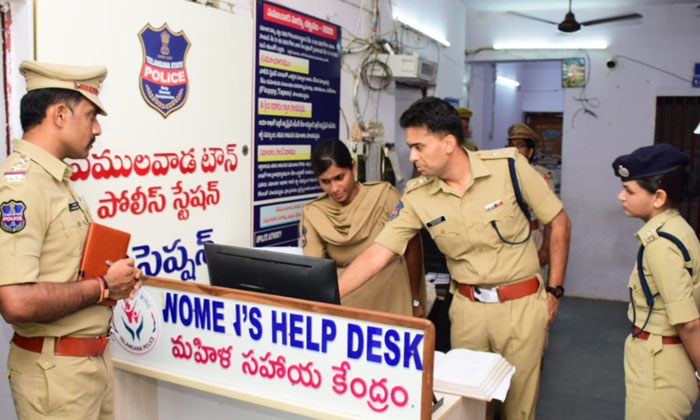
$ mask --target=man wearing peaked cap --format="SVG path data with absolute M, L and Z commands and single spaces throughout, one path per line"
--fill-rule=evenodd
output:
M 106 116 L 107 113 L 98 96 L 100 90 L 107 75 L 107 68 L 103 66 L 80 67 L 38 62 L 25 60 L 20 64 L 20 72 L 25 78 L 27 86 L 27 91 L 49 88 L 58 88 L 76 91 L 80 93 L 98 107 L 99 113 Z
M 463 107 L 455 107 L 461 119 L 462 123 L 464 138 L 464 143 L 466 148 L 471 151 L 477 151 L 478 149 L 476 145 L 472 141 L 468 140 L 469 135 L 469 130 L 470 120 L 473 114 L 469 108 Z
M 515 123 L 508 128 L 508 147 L 516 147 L 519 153 L 526 157 L 533 167 L 542 177 L 546 182 L 552 192 L 555 192 L 555 183 L 553 175 L 550 170 L 540 165 L 532 163 L 536 150 L 536 145 L 540 140 L 539 136 L 529 125 L 522 123 Z M 532 223 L 532 236 L 538 251 L 538 257 L 542 268 L 541 272 L 546 279 L 547 266 L 549 263 L 549 246 L 551 233 L 548 227 L 539 223 L 534 217 Z
M 517 123 L 510 126 L 508 130 L 508 146 L 518 148 L 518 151 L 531 161 L 535 153 L 536 143 L 540 141 L 539 135 L 527 125 L 523 123 Z
M 112 419 L 114 415 L 113 386 L 113 370 L 107 347 L 112 308 L 101 303 L 109 297 L 119 299 L 130 297 L 140 286 L 140 270 L 134 268 L 134 259 L 124 259 L 114 262 L 105 275 L 78 282 L 78 271 L 91 216 L 89 209 L 70 185 L 72 169 L 63 159 L 85 159 L 101 130 L 96 114 L 107 115 L 98 95 L 108 70 L 104 67 L 77 67 L 23 60 L 19 69 L 26 79 L 27 91 L 21 101 L 19 113 L 24 137 L 13 141 L 13 151 L 0 166 L 0 313 L 14 330 L 8 358 L 8 375 L 16 411 L 20 419 L 50 418 L 55 419 Z

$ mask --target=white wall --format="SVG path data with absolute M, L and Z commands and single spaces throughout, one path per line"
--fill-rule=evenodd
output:
M 557 61 L 516 61 L 498 63 L 480 62 L 471 64 L 470 102 L 474 113 L 470 126 L 473 141 L 482 149 L 502 148 L 507 142 L 507 129 L 514 123 L 524 121 L 525 112 L 564 112 L 563 90 L 561 86 L 561 64 Z M 519 81 L 521 85 L 516 88 L 494 83 L 493 73 L 494 65 L 497 74 Z
M 638 245 L 632 235 L 643 223 L 625 217 L 616 198 L 621 184 L 611 170 L 611 163 L 616 156 L 653 143 L 656 95 L 699 96 L 700 90 L 692 88 L 690 82 L 620 57 L 618 67 L 611 71 L 604 64 L 609 55 L 625 55 L 676 74 L 683 79 L 692 79 L 693 63 L 698 61 L 697 48 L 700 43 L 700 25 L 695 4 L 672 5 L 639 5 L 633 9 L 645 16 L 642 21 L 585 27 L 578 33 L 567 37 L 557 33 L 553 26 L 499 13 L 468 14 L 467 33 L 467 49 L 474 49 L 492 45 L 495 41 L 518 40 L 547 40 L 551 41 L 604 39 L 610 43 L 607 51 L 589 51 L 591 75 L 584 92 L 597 118 L 582 112 L 581 103 L 575 99 L 583 93 L 581 88 L 565 90 L 564 103 L 562 198 L 573 223 L 571 246 L 567 276 L 567 293 L 572 295 L 627 300 L 627 280 L 633 266 Z M 586 51 L 570 51 L 562 53 L 507 51 L 479 53 L 470 58 L 485 60 L 520 60 L 530 58 L 539 59 L 572 56 L 586 56 Z M 607 10 L 602 11 L 588 10 L 577 15 L 579 21 L 618 14 L 629 10 Z M 556 14 L 539 13 L 543 18 L 557 20 Z M 476 98 L 470 98 L 470 102 L 478 113 L 479 104 L 475 104 Z
M 519 90 L 522 96 L 522 108 L 524 112 L 562 112 L 564 108 L 564 90 L 561 85 L 561 62 L 557 61 L 534 61 L 524 63 L 523 70 L 521 73 L 521 86 Z

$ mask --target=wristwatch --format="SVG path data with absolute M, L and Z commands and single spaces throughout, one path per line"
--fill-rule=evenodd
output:
M 553 286 L 555 287 L 548 286 L 547 288 L 546 286 L 546 291 L 551 294 L 558 299 L 560 299 L 564 294 L 564 290 L 563 286 Z
M 412 306 L 413 308 L 417 308 L 422 305 L 419 299 L 413 299 L 412 302 Z

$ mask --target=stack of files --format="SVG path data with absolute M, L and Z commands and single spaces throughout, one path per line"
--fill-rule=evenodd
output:
M 505 400 L 512 376 L 515 372 L 515 368 L 498 353 L 484 352 L 458 348 L 445 353 L 435 350 L 434 363 L 433 385 L 434 391 L 451 394 L 487 401 L 494 399 Z

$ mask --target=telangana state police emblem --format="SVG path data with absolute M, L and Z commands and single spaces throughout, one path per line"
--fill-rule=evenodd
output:
M 191 44 L 184 31 L 174 33 L 167 24 L 155 29 L 149 23 L 138 33 L 143 48 L 144 58 L 140 76 L 140 87 L 142 95 L 148 105 L 157 110 L 165 119 L 172 112 L 182 107 L 187 99 L 189 88 L 188 78 L 185 64 L 187 53 Z
M 135 293 L 134 299 L 128 299 L 120 300 L 114 308 L 112 324 L 112 336 L 123 348 L 132 353 L 137 354 L 144 354 L 152 350 L 155 346 L 158 340 L 160 331 L 160 320 L 158 311 L 151 297 L 144 290 L 140 290 Z
M 22 230 L 26 225 L 26 220 L 25 215 L 26 205 L 21 201 L 11 200 L 0 204 L 0 217 L 1 221 L 0 226 L 3 231 L 10 233 L 16 233 Z

